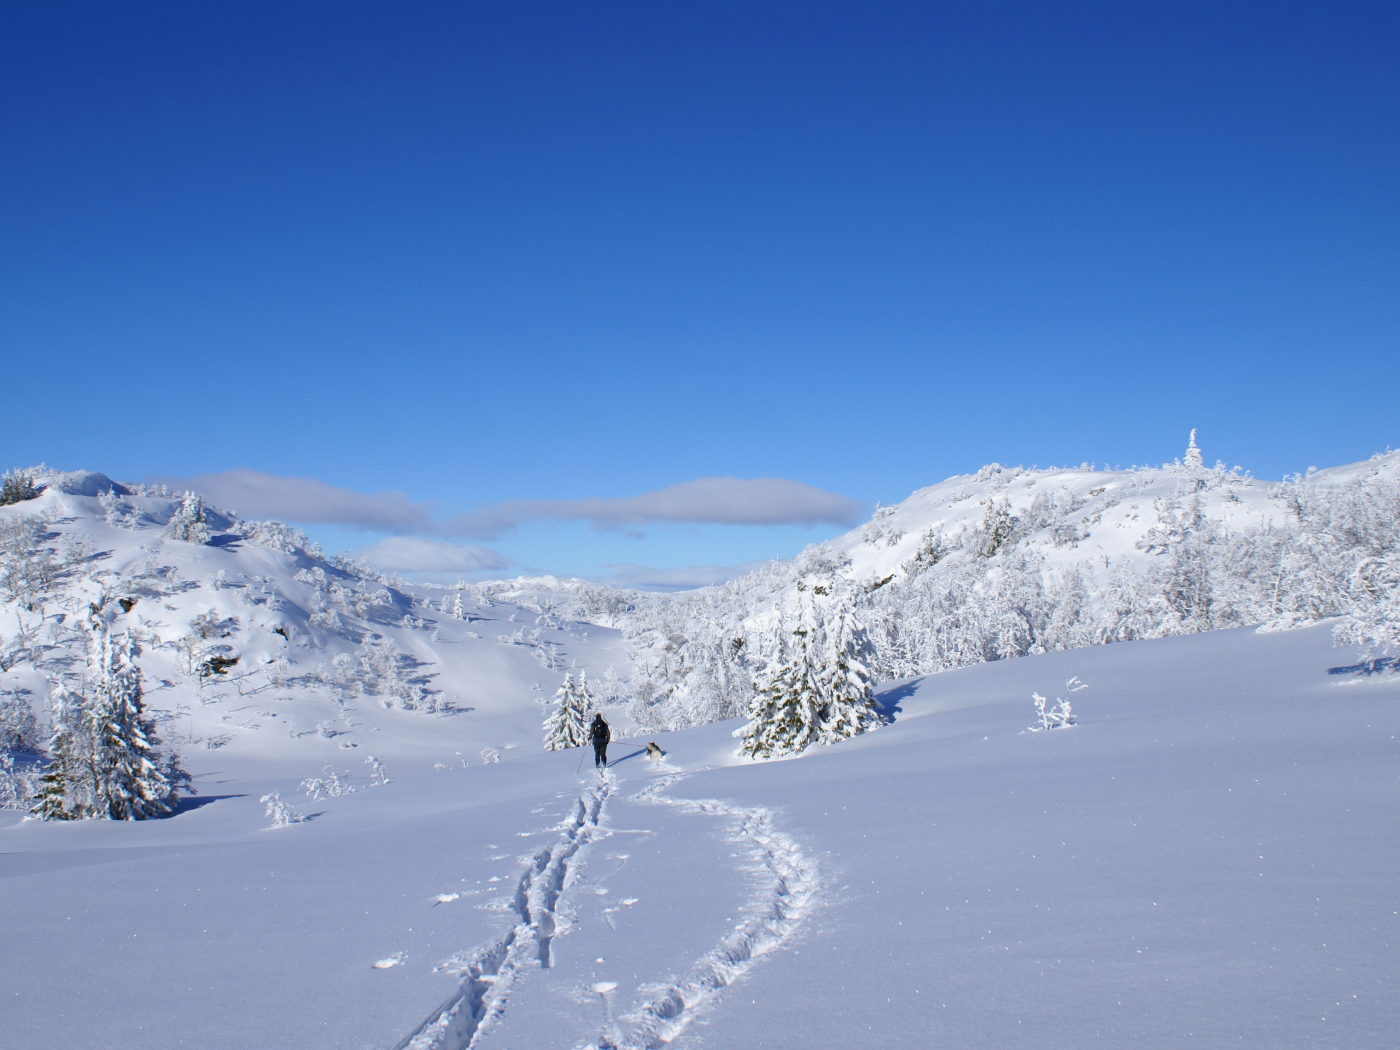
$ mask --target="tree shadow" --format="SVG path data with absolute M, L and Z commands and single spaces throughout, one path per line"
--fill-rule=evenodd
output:
M 1351 675 L 1368 677 L 1400 670 L 1400 661 L 1391 657 L 1384 657 L 1349 665 L 1329 668 L 1327 673 L 1332 676 Z
M 902 712 L 901 701 L 913 695 L 924 680 L 924 675 L 899 684 L 875 694 L 883 709 L 880 714 L 881 720 L 887 724 L 893 723 Z
M 183 796 L 177 802 L 176 806 L 169 816 L 174 817 L 197 809 L 217 801 L 236 798 L 246 797 L 246 794 L 231 794 L 227 795 L 197 796 Z

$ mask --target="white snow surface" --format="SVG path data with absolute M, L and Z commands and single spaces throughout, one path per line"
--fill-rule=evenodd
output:
M 397 589 L 360 619 L 346 601 L 344 635 L 309 626 L 313 586 L 294 580 L 310 556 L 219 537 L 211 547 L 160 539 L 170 498 L 126 497 L 144 520 L 135 530 L 104 525 L 96 497 L 55 487 L 2 515 L 48 513 L 50 532 L 86 531 L 108 570 L 151 588 L 117 623 L 143 632 L 147 694 L 200 790 L 171 819 L 40 823 L 0 809 L 0 1047 L 398 1048 L 775 1047 L 1393 1046 L 1400 1027 L 1400 880 L 1395 869 L 1400 793 L 1400 675 L 1333 646 L 1328 624 L 1264 634 L 1250 628 L 1057 652 L 972 666 L 880 687 L 888 723 L 859 738 L 779 762 L 737 760 L 732 721 L 637 739 L 617 711 L 610 772 L 598 776 L 581 750 L 541 751 L 544 706 L 569 666 L 626 666 L 617 633 L 496 604 L 466 603 L 467 621 L 422 606 L 452 592 Z M 394 640 L 429 693 L 469 710 L 436 715 L 306 676 L 370 631 Z M 241 662 L 200 690 L 169 645 L 200 612 L 239 617 L 238 631 L 221 640 Z M 1032 692 L 1059 698 L 1076 675 L 1075 726 L 1033 733 Z M 67 649 L 56 603 L 39 631 L 43 668 L 58 674 Z M 358 790 L 316 800 L 298 786 L 329 763 Z M 855 572 L 875 574 L 900 561 L 899 550 L 856 540 Z M 260 798 L 274 791 L 308 819 L 273 829 Z M 41 670 L 24 663 L 0 677 L 4 688 L 45 689 Z M 160 590 L 146 559 L 180 569 Z M 366 755 L 382 760 L 389 782 L 371 786 Z M 644 756 L 648 738 L 667 752 L 659 762 Z M 949 512 L 935 502 L 916 521 Z M 268 672 L 287 659 L 281 687 Z

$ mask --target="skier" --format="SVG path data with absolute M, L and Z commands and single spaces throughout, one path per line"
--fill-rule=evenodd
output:
M 605 769 L 607 765 L 607 746 L 610 740 L 610 728 L 601 713 L 596 713 L 590 728 L 589 736 L 593 743 L 595 751 L 595 767 Z

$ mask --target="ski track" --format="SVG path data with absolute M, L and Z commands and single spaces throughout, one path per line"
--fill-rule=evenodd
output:
M 818 867 L 795 840 L 774 828 L 774 813 L 763 807 L 741 807 L 720 800 L 674 798 L 660 794 L 685 774 L 673 774 L 661 778 L 633 797 L 632 801 L 677 807 L 683 811 L 727 818 L 734 822 L 732 840 L 749 844 L 751 856 L 767 876 L 761 891 L 744 906 L 748 916 L 714 948 L 699 958 L 682 979 L 654 983 L 640 989 L 647 997 L 613 1023 L 604 1037 L 591 1045 L 588 1050 L 657 1050 L 673 1041 L 721 991 L 744 975 L 761 957 L 786 945 L 817 904 L 819 884 Z
M 572 860 L 581 848 L 599 835 L 599 822 L 606 802 L 615 785 L 610 776 L 595 787 L 587 787 L 575 801 L 572 812 L 561 824 L 562 833 L 554 844 L 536 851 L 523 871 L 508 905 L 517 920 L 501 939 L 452 957 L 439 968 L 460 975 L 459 989 L 413 1032 L 397 1044 L 393 1050 L 469 1050 L 505 1007 L 514 984 L 527 970 L 551 966 L 552 942 L 560 927 L 556 906 L 569 881 Z
M 745 974 L 761 957 L 784 946 L 816 906 L 819 883 L 818 867 L 794 839 L 775 829 L 773 812 L 763 807 L 742 807 L 716 799 L 683 799 L 661 794 L 686 774 L 662 776 L 630 799 L 732 820 L 732 841 L 746 843 L 759 870 L 767 875 L 759 892 L 742 909 L 748 916 L 681 977 L 641 986 L 645 998 L 619 1017 L 587 1050 L 658 1050 L 673 1041 L 721 991 Z M 569 878 L 573 858 L 583 846 L 608 833 L 599 823 L 616 783 L 609 777 L 597 787 L 584 788 L 556 843 L 535 853 L 521 876 L 509 906 L 517 922 L 499 941 L 454 956 L 440 967 L 461 976 L 460 989 L 393 1050 L 469 1050 L 505 1008 L 514 985 L 528 970 L 551 966 L 551 945 L 559 928 L 556 907 Z

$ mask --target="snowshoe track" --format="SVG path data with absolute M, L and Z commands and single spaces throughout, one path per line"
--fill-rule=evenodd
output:
M 552 941 L 560 929 L 555 907 L 568 879 L 573 858 L 596 834 L 605 804 L 614 788 L 610 777 L 595 787 L 587 787 L 575 802 L 573 812 L 563 823 L 560 838 L 552 845 L 536 851 L 522 873 L 509 905 L 517 920 L 502 939 L 454 956 L 440 967 L 461 976 L 459 990 L 422 1023 L 419 1028 L 395 1045 L 394 1050 L 470 1050 L 483 1030 L 503 1011 L 512 987 L 526 970 L 551 966 Z
M 746 844 L 754 863 L 767 875 L 759 892 L 741 909 L 748 916 L 713 948 L 700 957 L 683 977 L 642 986 L 644 998 L 610 1025 L 605 1035 L 589 1045 L 589 1050 L 660 1050 L 680 1035 L 720 991 L 742 977 L 761 957 L 784 946 L 817 904 L 819 868 L 794 839 L 774 828 L 774 813 L 763 807 L 742 807 L 716 799 L 683 799 L 661 794 L 685 774 L 661 776 L 631 800 L 731 820 L 733 842 Z M 552 943 L 559 929 L 556 908 L 576 853 L 599 834 L 604 805 L 616 786 L 610 777 L 597 787 L 586 788 L 576 801 L 556 843 L 535 853 L 522 873 L 509 905 L 517 920 L 502 939 L 454 956 L 441 967 L 461 976 L 460 989 L 393 1050 L 470 1050 L 505 1008 L 513 986 L 530 969 L 550 967 Z
M 682 979 L 657 983 L 642 989 L 649 996 L 618 1019 L 604 1038 L 593 1044 L 590 1050 L 658 1050 L 673 1041 L 720 991 L 736 981 L 763 956 L 784 946 L 816 906 L 819 883 L 818 867 L 795 840 L 774 828 L 774 813 L 764 807 L 741 807 L 720 800 L 671 798 L 660 793 L 683 776 L 673 775 L 659 779 L 632 799 L 734 820 L 733 841 L 749 844 L 752 857 L 771 877 L 757 896 L 743 909 L 749 916 L 715 947 L 697 960 Z

